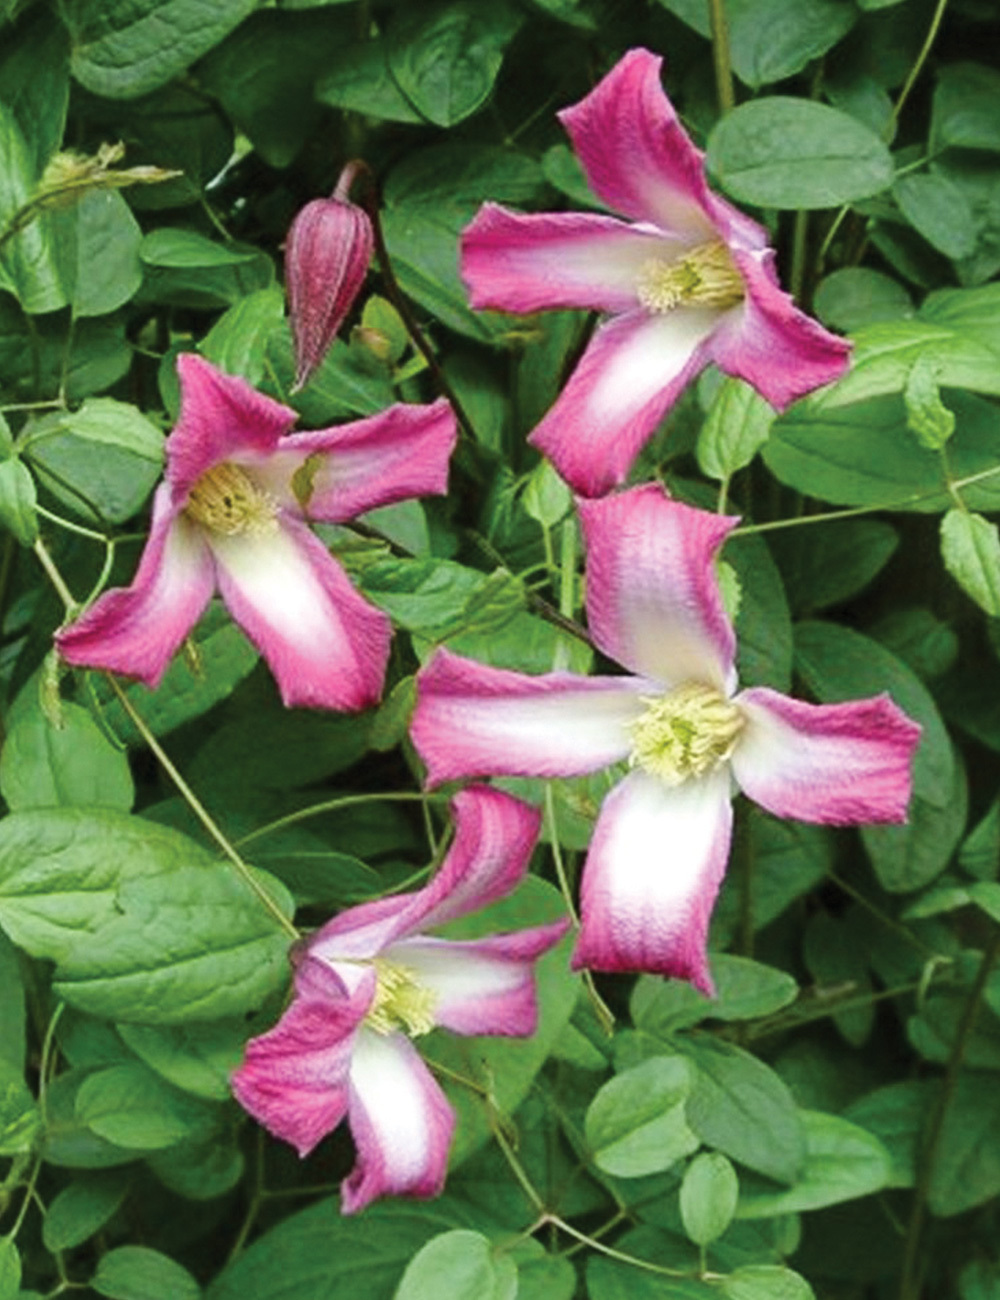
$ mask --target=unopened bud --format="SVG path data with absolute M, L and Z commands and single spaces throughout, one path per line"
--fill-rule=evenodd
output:
M 301 389 L 324 358 L 361 287 L 371 258 L 374 240 L 371 222 L 365 211 L 345 197 L 356 168 L 349 163 L 333 196 L 308 203 L 295 217 L 286 240 L 286 276 L 296 367 L 293 391 Z

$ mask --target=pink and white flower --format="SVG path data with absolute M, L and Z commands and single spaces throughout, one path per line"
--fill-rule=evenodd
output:
M 218 589 L 231 614 L 268 662 L 285 703 L 349 711 L 373 704 L 381 694 L 391 635 L 391 622 L 356 592 L 344 571 L 307 525 L 307 519 L 342 523 L 367 510 L 413 496 L 446 491 L 449 458 L 457 436 L 454 415 L 444 399 L 427 406 L 398 404 L 374 416 L 335 428 L 289 435 L 297 413 L 191 353 L 180 356 L 181 416 L 166 443 L 166 477 L 154 496 L 150 535 L 131 587 L 106 592 L 81 617 L 56 635 L 57 648 L 68 663 L 120 672 L 156 687 L 173 656 Z
M 921 730 L 885 695 L 836 705 L 809 705 L 765 687 L 737 691 L 734 631 L 723 605 L 712 561 L 736 521 L 675 502 L 652 484 L 603 499 L 579 503 L 588 552 L 586 574 L 588 624 L 596 646 L 636 675 L 588 678 L 562 671 L 538 677 L 488 667 L 440 649 L 420 674 L 412 736 L 433 784 L 470 775 L 576 776 L 626 761 L 630 769 L 603 801 L 585 865 L 581 888 L 582 924 L 572 964 L 610 971 L 646 971 L 688 979 L 707 993 L 713 989 L 705 951 L 709 917 L 729 858 L 732 784 L 776 816 L 834 825 L 904 821 L 911 788 L 910 768 Z
M 529 1036 L 537 1026 L 534 962 L 563 937 L 569 921 L 468 941 L 445 940 L 426 932 L 509 894 L 524 876 L 540 828 L 537 812 L 513 797 L 484 786 L 460 792 L 452 802 L 456 836 L 439 872 L 424 889 L 349 908 L 312 936 L 302 948 L 296 971 L 294 1000 L 274 1029 L 248 1042 L 244 1061 L 231 1079 L 236 1098 L 265 1127 L 305 1155 L 346 1116 L 357 1148 L 357 1164 L 342 1186 L 342 1212 L 354 1213 L 384 1194 L 433 1197 L 443 1188 L 454 1121 L 453 1110 L 411 1041 L 438 1026 L 463 1035 Z
M 688 382 L 709 362 L 748 382 L 778 409 L 845 372 L 850 345 L 798 310 L 779 287 L 765 230 L 707 188 L 702 154 L 686 135 L 660 83 L 661 58 L 642 48 L 629 51 L 584 100 L 559 114 L 595 194 L 628 220 L 594 213 L 520 214 L 488 202 L 462 235 L 462 272 L 474 307 L 528 313 L 551 308 L 589 308 L 607 314 L 561 394 L 530 438 L 576 491 L 588 496 L 600 495 L 622 482 L 637 455 Z

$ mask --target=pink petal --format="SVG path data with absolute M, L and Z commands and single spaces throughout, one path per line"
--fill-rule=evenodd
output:
M 733 251 L 733 256 L 745 282 L 747 296 L 741 305 L 723 314 L 708 346 L 713 360 L 727 373 L 746 380 L 779 410 L 805 394 L 842 376 L 848 368 L 851 342 L 827 331 L 816 321 L 796 308 L 791 297 L 778 287 L 773 270 L 774 253 L 768 250 L 763 255 Z
M 671 687 L 691 680 L 705 682 L 727 693 L 734 685 L 735 632 L 724 609 L 714 566 L 715 553 L 738 520 L 697 509 L 670 499 L 658 485 L 649 484 L 597 501 L 578 501 L 587 550 L 586 577 L 588 624 L 595 642 L 607 655 L 631 669 Z
M 181 406 L 179 420 L 166 442 L 167 462 L 166 477 L 173 487 L 175 504 L 182 505 L 189 490 L 205 471 L 218 463 L 229 460 L 252 462 L 273 452 L 281 436 L 291 428 L 297 417 L 295 411 L 257 392 L 243 379 L 226 375 L 196 353 L 183 353 L 176 359 L 181 389 Z
M 663 59 L 642 48 L 630 50 L 582 102 L 559 113 L 592 188 L 607 205 L 635 220 L 653 222 L 666 232 L 679 235 L 689 242 L 700 242 L 715 235 L 701 155 L 678 122 L 675 111 L 663 91 L 660 74 Z
M 321 964 L 307 959 L 298 969 L 295 998 L 275 1028 L 247 1042 L 244 1061 L 231 1077 L 233 1091 L 239 1103 L 274 1135 L 294 1146 L 303 1157 L 342 1120 L 348 1106 L 348 1075 L 357 1026 L 367 1010 L 367 1000 L 349 1001 L 335 976 Z
M 714 994 L 706 953 L 706 938 L 712 907 L 725 871 L 729 851 L 732 816 L 727 768 L 722 766 L 711 775 L 671 787 L 639 770 L 632 773 L 605 799 L 585 865 L 581 891 L 582 927 L 571 965 L 609 971 L 641 971 L 689 980 L 708 995 Z
M 207 606 L 215 586 L 214 567 L 202 531 L 172 508 L 170 486 L 161 484 L 154 497 L 150 533 L 133 582 L 128 588 L 107 591 L 80 618 L 57 634 L 56 643 L 62 657 L 71 664 L 106 669 L 139 679 L 152 689 L 157 686 L 176 651 Z
M 486 666 L 440 648 L 417 677 L 417 703 L 410 734 L 427 768 L 429 785 L 465 776 L 504 775 L 569 776 L 594 771 L 627 757 L 633 745 L 626 727 L 644 710 L 639 695 L 652 689 L 649 682 L 630 678 L 584 677 L 562 671 L 536 677 Z
M 463 1035 L 530 1036 L 537 1028 L 537 1003 L 533 962 L 561 940 L 571 922 L 566 919 L 552 924 L 472 941 L 452 941 L 427 937 L 404 939 L 392 945 L 386 956 L 414 973 L 420 985 L 435 992 L 434 1023 Z
M 221 593 L 231 613 L 269 663 L 285 704 L 344 710 L 362 709 L 374 703 L 381 694 L 391 634 L 390 621 L 360 596 L 336 561 L 302 522 L 285 513 L 274 532 L 211 537 Z
M 285 500 L 296 469 L 304 467 L 307 457 L 314 457 L 308 467 L 308 498 L 297 502 L 297 509 L 311 519 L 333 522 L 346 522 L 362 512 L 412 497 L 441 494 L 447 491 L 449 460 L 457 439 L 456 419 L 448 402 L 441 398 L 430 405 L 397 404 L 372 417 L 329 429 L 292 435 L 285 439 L 272 465 L 257 475 L 270 487 L 272 478 Z
M 350 1074 L 349 1122 L 357 1149 L 357 1165 L 342 1185 L 341 1208 L 345 1214 L 355 1213 L 380 1196 L 390 1194 L 428 1198 L 438 1195 L 444 1186 L 455 1113 L 408 1038 L 398 1033 L 382 1036 L 363 1027 L 357 1034 Z
M 481 785 L 458 792 L 451 802 L 456 834 L 438 872 L 424 889 L 360 905 L 341 913 L 314 935 L 308 944 L 312 954 L 327 961 L 372 958 L 400 937 L 441 924 L 481 908 L 511 892 L 524 876 L 538 835 L 541 814 L 526 804 L 502 791 Z
M 911 790 L 911 762 L 922 730 L 884 694 L 856 701 L 826 705 L 806 704 L 764 687 L 744 691 L 735 699 L 748 721 L 731 760 L 734 776 L 746 794 L 776 816 L 831 825 L 905 821 Z
M 528 440 L 551 460 L 561 475 L 576 491 L 588 496 L 600 495 L 621 483 L 663 416 L 692 377 L 700 371 L 708 360 L 707 341 L 721 313 L 711 308 L 682 306 L 666 313 L 651 315 L 641 309 L 614 318 L 600 325 L 557 400 Z
M 613 312 L 631 311 L 638 306 L 636 284 L 643 264 L 653 258 L 669 260 L 682 255 L 686 246 L 669 240 L 660 231 L 625 225 L 616 218 L 588 213 L 524 215 L 487 202 L 461 234 L 461 269 L 474 309 L 492 308 L 526 314 L 548 308 L 590 308 Z

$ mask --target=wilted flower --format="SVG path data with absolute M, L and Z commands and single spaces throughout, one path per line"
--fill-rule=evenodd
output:
M 366 212 L 347 198 L 358 165 L 345 166 L 332 197 L 311 201 L 296 215 L 288 232 L 285 250 L 285 271 L 296 365 L 293 392 L 301 389 L 322 362 L 363 283 L 373 252 L 373 227 Z
M 120 672 L 156 687 L 170 660 L 218 588 L 231 613 L 270 665 L 285 704 L 356 710 L 373 703 L 381 693 L 391 633 L 390 621 L 356 592 L 339 564 L 308 527 L 307 519 L 342 523 L 362 512 L 412 496 L 446 491 L 448 461 L 456 439 L 455 418 L 444 399 L 427 406 L 398 404 L 374 416 L 335 428 L 288 435 L 297 414 L 191 352 L 178 358 L 181 393 L 180 419 L 166 443 L 166 477 L 154 496 L 150 535 L 131 587 L 106 592 L 77 621 L 57 633 L 57 648 L 68 663 Z
M 231 1080 L 239 1102 L 276 1136 L 294 1145 L 303 1157 L 346 1116 L 357 1148 L 357 1164 L 342 1186 L 342 1211 L 351 1214 L 385 1193 L 432 1197 L 442 1190 L 454 1124 L 453 1110 L 411 1041 L 439 1026 L 463 1035 L 529 1036 L 538 1022 L 533 962 L 563 937 L 568 921 L 467 941 L 445 940 L 425 932 L 509 894 L 523 877 L 537 837 L 539 821 L 536 811 L 505 793 L 480 786 L 458 794 L 452 802 L 456 837 L 437 875 L 424 889 L 349 908 L 308 939 L 298 958 L 294 1000 L 274 1029 L 248 1042 L 244 1061 Z
M 730 844 L 732 783 L 774 815 L 827 824 L 903 821 L 910 794 L 910 765 L 921 730 L 886 695 L 834 705 L 811 705 L 761 686 L 736 693 L 735 633 L 725 612 L 713 564 L 714 554 L 736 522 L 671 500 L 655 485 L 579 505 L 588 549 L 586 576 L 589 628 L 596 646 L 639 676 L 589 678 L 563 672 L 537 677 L 491 668 L 440 649 L 418 677 L 418 702 L 411 731 L 432 782 L 480 775 L 578 776 L 625 760 L 631 769 L 604 800 L 588 853 L 582 883 L 582 924 L 573 965 L 613 971 L 646 971 L 689 979 L 704 991 L 712 991 L 705 946 L 709 917 L 727 862 Z
M 530 438 L 577 491 L 589 496 L 602 494 L 623 480 L 638 453 L 687 383 L 711 360 L 727 373 L 744 379 L 778 408 L 844 373 L 850 345 L 798 310 L 778 285 L 765 230 L 707 188 L 702 155 L 684 132 L 660 84 L 660 58 L 643 49 L 631 50 L 582 102 L 560 114 L 595 194 L 630 221 L 595 213 L 519 214 L 489 202 L 462 235 L 462 272 L 475 307 L 526 313 L 548 308 L 588 308 L 607 313 L 559 398 Z

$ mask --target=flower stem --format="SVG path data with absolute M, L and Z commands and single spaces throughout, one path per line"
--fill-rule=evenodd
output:
M 724 115 L 735 107 L 735 96 L 730 53 L 728 24 L 725 9 L 725 0 L 709 0 L 709 11 L 713 59 L 718 103 L 720 114 Z
M 446 801 L 447 795 L 403 791 L 370 793 L 342 796 L 297 810 L 262 826 L 234 840 L 236 847 L 243 847 L 256 840 L 323 813 L 375 802 L 392 801 L 420 802 L 425 804 L 429 801 Z
M 67 613 L 71 613 L 78 605 L 55 564 L 47 548 L 41 538 L 36 538 L 32 548 L 52 584 L 63 603 Z
M 165 752 L 112 673 L 106 672 L 104 676 L 121 706 L 202 825 L 247 885 L 284 932 L 295 942 L 300 938 L 299 932 L 256 878 Z
M 886 128 L 886 136 L 891 140 L 903 109 L 921 72 L 936 38 L 949 0 L 938 0 L 927 35 L 893 108 L 889 123 Z

